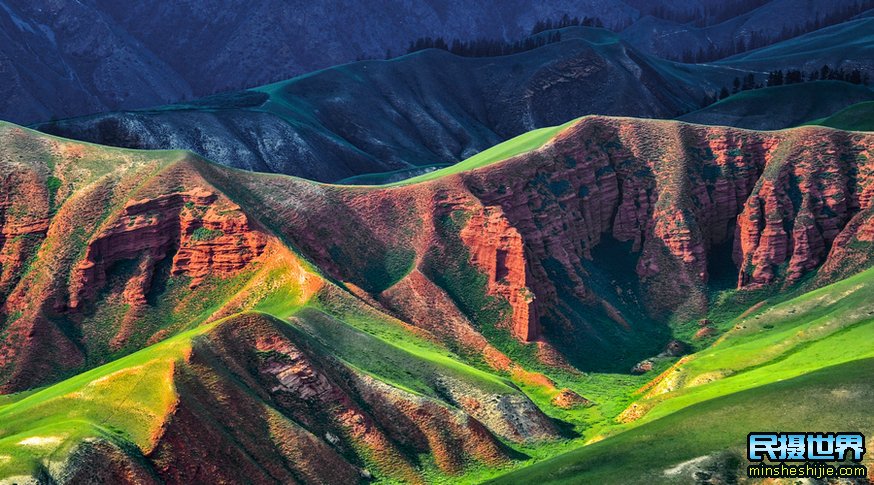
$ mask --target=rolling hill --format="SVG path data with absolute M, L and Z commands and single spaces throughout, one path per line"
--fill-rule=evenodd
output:
M 870 297 L 874 292 L 874 270 L 870 270 L 825 288 L 736 319 L 730 331 L 709 349 L 686 357 L 638 392 L 643 397 L 620 416 L 626 429 L 591 445 L 500 478 L 490 483 L 644 483 L 691 483 L 703 476 L 722 483 L 736 481 L 745 476 L 745 443 L 737 429 L 797 429 L 800 423 L 811 429 L 874 429 L 866 404 L 874 392 L 868 378 L 874 369 L 873 348 L 867 343 L 874 328 L 874 309 Z M 863 463 L 871 467 L 870 456 Z M 640 450 L 630 456 L 628 449 Z
M 845 109 L 859 103 L 870 102 L 874 97 L 874 91 L 868 87 L 839 81 L 816 81 L 743 91 L 704 108 L 681 116 L 676 119 L 692 123 L 732 126 L 751 129 L 766 130 L 781 129 L 799 125 L 832 115 L 837 116 Z M 854 129 L 847 125 L 838 126 L 829 124 L 828 126 L 843 129 Z M 804 98 L 804 103 L 794 102 Z
M 874 18 L 864 17 L 821 29 L 789 40 L 720 60 L 713 64 L 722 65 L 729 65 L 745 69 L 767 70 L 793 68 L 808 71 L 821 68 L 825 63 L 834 68 L 841 67 L 848 69 L 859 68 L 864 72 L 871 72 L 872 68 L 871 61 L 874 48 Z
M 0 119 L 23 123 L 179 102 L 216 93 L 253 87 L 363 58 L 378 59 L 403 53 L 411 41 L 426 36 L 470 40 L 483 37 L 514 42 L 528 34 L 536 21 L 564 14 L 598 16 L 608 25 L 628 23 L 638 16 L 638 11 L 619 0 L 607 2 L 572 2 L 565 0 L 534 3 L 512 0 L 473 3 L 456 0 L 406 1 L 391 0 L 354 4 L 334 0 L 317 4 L 271 0 L 255 4 L 239 0 L 203 0 L 171 4 L 151 0 L 122 5 L 112 1 L 88 0 L 73 2 L 3 0 L 0 4 L 0 69 L 6 81 L 0 90 Z
M 679 119 L 692 122 L 760 129 L 782 129 L 826 117 L 850 105 L 871 99 L 869 88 L 829 82 L 806 83 L 743 92 L 700 110 L 701 102 L 750 72 L 761 82 L 769 69 L 819 69 L 824 64 L 870 72 L 866 53 L 871 40 L 871 18 L 860 18 L 705 65 L 668 62 L 641 52 L 626 33 L 618 35 L 599 28 L 571 27 L 560 30 L 562 41 L 519 54 L 489 58 L 461 58 L 440 50 L 426 50 L 389 61 L 364 61 L 331 68 L 251 90 L 226 93 L 184 103 L 38 123 L 36 128 L 51 134 L 113 146 L 143 149 L 187 149 L 222 164 L 250 170 L 289 174 L 320 181 L 371 184 L 411 177 L 463 160 L 491 146 L 534 129 L 560 124 L 583 115 L 596 114 Z M 800 97 L 813 100 L 802 108 L 790 101 Z M 776 8 L 777 2 L 770 2 L 761 9 Z
M 726 47 L 755 32 L 770 37 L 785 29 L 805 28 L 809 23 L 857 4 L 854 0 L 802 2 L 783 0 L 764 1 L 752 11 L 739 11 L 714 25 L 709 18 L 703 28 L 646 15 L 660 9 L 683 15 L 720 9 L 720 2 L 702 1 L 667 2 L 546 0 L 531 2 L 508 0 L 471 3 L 457 0 L 384 0 L 352 5 L 334 0 L 317 4 L 271 0 L 255 4 L 238 0 L 203 0 L 170 4 L 156 0 L 147 0 L 131 5 L 105 0 L 85 0 L 73 2 L 3 0 L 0 4 L 0 70 L 7 80 L 0 90 L 0 118 L 23 124 L 115 110 L 128 110 L 171 103 L 269 83 L 362 58 L 379 59 L 403 53 L 411 41 L 424 37 L 470 40 L 481 38 L 514 41 L 524 38 L 538 21 L 569 15 L 596 17 L 613 30 L 623 30 L 622 37 L 639 51 L 676 59 L 687 49 Z
M 695 108 L 707 92 L 714 92 L 737 71 L 723 68 L 704 68 L 666 62 L 640 54 L 603 29 L 577 27 L 562 31 L 567 40 L 515 55 L 492 58 L 461 58 L 444 51 L 427 50 L 390 61 L 367 61 L 336 67 L 257 89 L 143 111 L 110 113 L 39 124 L 36 128 L 52 134 L 114 146 L 155 149 L 187 149 L 222 164 L 250 170 L 290 174 L 321 181 L 333 181 L 376 172 L 403 171 L 413 175 L 423 167 L 455 163 L 507 139 L 537 128 L 561 124 L 586 113 L 666 118 Z
M 858 13 L 859 2 L 844 0 L 840 1 L 814 0 L 803 2 L 788 0 L 765 1 L 746 12 L 741 12 L 718 23 L 704 22 L 708 25 L 687 21 L 677 21 L 650 15 L 642 17 L 621 32 L 622 38 L 642 51 L 667 59 L 679 59 L 685 53 L 696 54 L 700 51 L 706 53 L 712 51 L 729 50 L 741 43 L 749 45 L 757 38 L 773 40 L 789 34 L 798 29 L 809 29 L 812 22 L 821 20 L 846 8 L 853 8 Z M 679 10 L 673 15 L 705 10 L 714 5 L 706 2 L 688 2 L 693 5 L 684 6 L 682 1 L 664 7 Z M 808 34 L 812 37 L 797 36 L 798 39 L 809 39 L 821 34 Z M 690 17 L 703 20 L 702 13 Z M 820 58 L 813 56 L 804 59 L 812 60 Z M 860 43 L 871 41 L 857 38 Z M 870 33 L 870 28 L 865 26 L 865 32 Z M 859 59 L 868 59 L 860 54 Z M 844 17 L 845 22 L 853 18 Z M 844 28 L 840 22 L 838 29 Z M 827 28 L 820 30 L 825 34 Z M 747 54 L 740 53 L 741 58 Z
M 362 187 L 322 184 L 283 175 L 254 173 L 216 165 L 188 152 L 123 150 L 56 138 L 9 124 L 0 125 L 0 298 L 0 390 L 0 475 L 14 481 L 29 479 L 75 482 L 84 478 L 134 483 L 219 480 L 299 483 L 377 481 L 429 482 L 447 479 L 476 482 L 606 437 L 556 460 L 602 460 L 619 446 L 677 430 L 676 419 L 703 426 L 760 393 L 765 405 L 789 390 L 822 388 L 824 379 L 851 385 L 859 374 L 831 366 L 870 356 L 863 343 L 870 321 L 870 263 L 874 246 L 872 135 L 812 126 L 769 132 L 662 121 L 592 116 L 500 145 L 476 158 L 394 185 Z M 707 454 L 733 446 L 720 427 L 702 449 Z M 693 458 L 691 440 L 667 455 L 666 466 Z M 586 466 L 566 469 L 566 478 L 599 471 Z M 539 478 L 545 464 L 518 472 Z
M 812 121 L 808 124 L 822 125 L 844 130 L 861 131 L 874 131 L 874 103 L 870 102 L 863 102 L 855 104 L 837 112 L 830 116 Z

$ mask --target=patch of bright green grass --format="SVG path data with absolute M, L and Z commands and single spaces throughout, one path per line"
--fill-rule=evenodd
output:
M 710 347 L 696 354 L 674 372 L 681 375 L 673 377 L 681 388 L 674 392 L 655 397 L 655 405 L 643 419 L 650 420 L 670 413 L 694 403 L 776 381 L 793 378 L 823 367 L 874 356 L 874 336 L 874 269 L 871 269 L 850 278 L 768 308 L 757 314 L 737 319 L 734 328 Z
M 393 186 L 405 185 L 438 179 L 442 177 L 476 169 L 501 161 L 523 153 L 538 149 L 562 131 L 580 120 L 580 117 L 561 125 L 533 130 L 494 146 L 458 163 L 448 167 L 388 185 Z
M 742 437 L 754 429 L 768 429 L 766 407 L 758 408 L 755 399 L 744 405 L 736 405 L 723 414 L 736 417 L 711 418 L 722 428 L 713 431 L 694 413 L 702 409 L 717 409 L 728 400 L 742 399 L 736 396 L 752 396 L 770 402 L 772 389 L 787 382 L 803 382 L 825 368 L 838 375 L 837 369 L 847 370 L 856 365 L 874 367 L 874 317 L 874 268 L 847 279 L 734 320 L 732 329 L 710 347 L 695 354 L 671 370 L 655 388 L 662 392 L 636 403 L 644 413 L 642 417 L 625 425 L 603 422 L 599 429 L 609 436 L 603 442 L 586 446 L 567 455 L 526 468 L 506 478 L 525 481 L 555 478 L 557 483 L 571 483 L 575 480 L 615 482 L 619 478 L 609 479 L 606 468 L 594 464 L 605 457 L 592 450 L 610 449 L 610 454 L 635 449 L 636 440 L 642 439 L 652 447 L 654 430 L 666 434 L 665 439 L 675 443 L 658 448 L 658 452 L 674 459 L 676 463 L 719 450 L 718 443 L 728 443 L 730 431 Z M 615 475 L 651 483 L 672 481 L 664 477 L 648 475 L 645 457 L 639 461 L 622 459 L 616 462 Z M 807 414 L 796 412 L 791 428 L 820 429 L 816 409 L 828 416 L 834 408 L 825 404 L 819 408 L 815 397 L 806 400 Z M 681 427 L 685 430 L 682 438 L 671 435 L 671 427 Z M 699 443 L 707 444 L 696 454 L 687 454 Z M 835 429 L 859 429 L 859 427 L 839 425 Z M 781 416 L 791 420 L 794 413 L 786 411 Z M 744 446 L 742 440 L 724 446 Z M 867 393 L 874 393 L 874 388 L 869 386 Z M 664 469 L 665 462 L 657 462 Z
M 568 484 L 575 483 L 694 483 L 691 473 L 679 470 L 673 475 L 670 470 L 683 462 L 707 455 L 725 454 L 721 459 L 734 464 L 739 472 L 743 462 L 746 434 L 752 430 L 856 430 L 869 434 L 874 428 L 874 415 L 869 411 L 874 392 L 870 377 L 874 371 L 874 359 L 866 359 L 824 369 L 788 380 L 773 383 L 697 404 L 634 429 L 498 478 L 491 483 L 499 484 L 508 483 Z
M 221 230 L 205 228 L 206 227 L 199 227 L 192 232 L 191 239 L 195 241 L 207 241 L 215 239 L 224 235 L 223 231 Z
M 509 382 L 496 376 L 464 364 L 445 353 L 416 346 L 408 347 L 399 342 L 391 343 L 359 330 L 314 308 L 305 308 L 296 313 L 296 323 L 325 347 L 327 353 L 339 358 L 360 370 L 398 387 L 421 394 L 439 398 L 440 379 L 447 377 L 459 380 L 489 392 L 505 394 L 518 392 Z
M 335 183 L 338 185 L 384 185 L 400 179 L 407 179 L 427 171 L 428 172 L 447 167 L 452 164 L 435 164 L 418 167 L 407 168 L 385 172 L 363 174 L 346 178 Z
M 148 448 L 150 437 L 172 405 L 175 397 L 172 375 L 174 363 L 182 357 L 189 347 L 191 337 L 203 331 L 208 327 L 202 327 L 174 337 L 103 366 L 88 371 L 49 387 L 15 396 L 13 402 L 0 405 L 0 476 L 30 475 L 47 461 L 64 459 L 76 444 L 87 438 L 109 438 L 130 441 L 143 449 Z

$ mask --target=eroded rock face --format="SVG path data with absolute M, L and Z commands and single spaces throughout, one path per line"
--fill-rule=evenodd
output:
M 556 304 L 555 278 L 547 277 L 546 265 L 561 264 L 575 294 L 583 301 L 597 301 L 599 295 L 588 286 L 585 260 L 599 262 L 591 255 L 607 235 L 620 242 L 630 242 L 638 277 L 649 293 L 648 309 L 655 314 L 684 304 L 698 309 L 705 303 L 699 288 L 708 282 L 708 261 L 725 256 L 711 254 L 717 245 L 733 244 L 739 272 L 738 288 L 754 287 L 777 282 L 792 284 L 824 263 L 830 252 L 835 256 L 842 254 L 833 244 L 855 214 L 868 209 L 872 184 L 870 152 L 874 142 L 870 136 L 817 129 L 802 129 L 790 132 L 753 132 L 723 128 L 626 120 L 589 119 L 564 132 L 548 147 L 468 175 L 464 182 L 485 206 L 484 213 L 500 213 L 510 227 L 502 232 L 519 234 L 524 248 L 521 258 L 526 260 L 526 272 L 536 300 L 525 312 L 535 315 Z M 490 237 L 488 225 L 480 221 L 467 227 L 467 234 L 478 230 L 482 240 Z M 857 219 L 851 231 L 867 238 L 868 219 Z M 528 332 L 524 339 L 537 339 L 537 332 Z M 478 254 L 472 261 L 487 259 Z M 843 236 L 840 246 L 851 236 Z
M 345 484 L 355 482 L 366 472 L 352 473 L 360 462 L 356 455 L 362 453 L 379 468 L 367 472 L 395 478 L 410 483 L 423 483 L 422 478 L 404 450 L 432 454 L 441 470 L 451 474 L 460 472 L 473 461 L 499 465 L 508 461 L 506 450 L 495 436 L 505 430 L 506 425 L 492 426 L 500 419 L 521 419 L 514 412 L 484 421 L 465 406 L 454 407 L 436 398 L 407 392 L 351 368 L 329 355 L 320 353 L 282 328 L 286 325 L 261 315 L 247 314 L 222 323 L 196 346 L 186 371 L 177 372 L 177 385 L 184 386 L 182 404 L 171 419 L 173 433 L 161 437 L 153 457 L 163 475 L 184 478 L 196 473 L 189 463 L 181 463 L 171 447 L 179 440 L 188 441 L 178 433 L 202 412 L 191 401 L 192 397 L 204 403 L 217 398 L 213 405 L 202 407 L 221 420 L 234 419 L 241 401 L 251 400 L 231 386 L 231 382 L 239 382 L 275 407 L 277 416 L 268 419 L 277 430 L 280 424 L 297 434 L 308 451 L 290 464 L 297 469 L 318 470 L 317 481 L 332 476 L 323 466 L 337 466 Z M 265 448 L 254 449 L 244 429 L 232 432 L 235 441 L 252 450 L 257 461 L 268 459 L 280 466 L 284 448 L 277 459 L 264 454 Z M 233 381 L 216 377 L 216 362 L 235 375 Z M 257 413 L 241 411 L 245 427 L 260 419 Z M 484 401 L 482 409 L 498 413 L 502 405 Z M 497 403 L 506 401 L 505 396 L 484 396 Z M 547 418 L 532 404 L 531 412 L 548 422 Z M 529 428 L 529 438 L 544 438 Z M 287 463 L 275 471 L 282 477 Z M 176 464 L 161 465 L 163 460 L 175 460 Z M 320 450 L 318 455 L 312 455 L 312 449 Z M 239 396 L 230 400 L 221 396 Z M 537 420 L 528 415 L 529 423 Z
M 20 279 L 26 268 L 28 259 L 32 257 L 45 237 L 50 222 L 49 205 L 45 181 L 35 172 L 6 171 L 4 166 L 0 171 L 0 299 L 4 299 Z
M 126 285 L 124 295 L 127 302 L 133 305 L 144 304 L 156 265 L 167 257 L 172 257 L 171 274 L 191 277 L 191 287 L 197 286 L 205 276 L 226 276 L 244 268 L 262 254 L 267 243 L 267 236 L 251 226 L 246 215 L 236 205 L 206 189 L 194 189 L 189 191 L 169 194 L 150 199 L 129 201 L 117 219 L 106 227 L 89 242 L 83 259 L 75 268 L 71 279 L 69 308 L 75 309 L 95 294 L 105 283 L 108 271 L 114 263 L 124 260 L 137 260 L 138 264 L 135 274 Z
M 827 132 L 804 129 L 789 134 L 782 142 L 782 158 L 771 163 L 738 217 L 738 231 L 735 258 L 740 267 L 739 287 L 759 287 L 781 281 L 791 284 L 830 259 L 840 258 L 849 242 L 857 235 L 861 242 L 869 235 L 865 218 L 855 216 L 870 209 L 873 180 L 872 172 L 872 142 L 869 136 L 836 132 Z
M 558 436 L 556 428 L 528 397 L 523 394 L 490 394 L 452 378 L 446 376 L 441 382 L 446 392 L 456 402 L 457 406 L 487 426 L 497 434 L 507 439 L 518 442 L 537 441 L 552 439 Z
M 738 288 L 753 288 L 767 284 L 792 284 L 824 265 L 837 275 L 861 267 L 871 254 L 868 243 L 872 224 L 867 215 L 872 199 L 871 135 L 810 127 L 772 133 L 636 119 L 589 117 L 570 127 L 542 148 L 489 166 L 426 183 L 388 189 L 331 190 L 336 205 L 324 205 L 303 197 L 284 209 L 295 218 L 286 233 L 308 255 L 339 278 L 365 288 L 361 275 L 371 269 L 356 260 L 387 261 L 397 251 L 415 251 L 409 264 L 446 291 L 432 298 L 454 300 L 429 304 L 411 323 L 437 329 L 435 321 L 456 321 L 458 308 L 476 325 L 472 309 L 457 307 L 459 296 L 434 278 L 457 257 L 445 250 L 440 261 L 431 258 L 457 234 L 469 263 L 485 277 L 485 293 L 505 299 L 511 310 L 503 323 L 523 342 L 543 341 L 546 322 L 558 337 L 583 330 L 595 342 L 604 336 L 586 320 L 593 312 L 627 335 L 639 330 L 643 320 L 663 321 L 679 312 L 692 317 L 706 309 L 711 266 L 733 258 Z M 403 274 L 372 295 L 395 310 L 428 282 L 413 282 Z M 462 216 L 450 236 L 441 226 L 441 218 L 458 211 Z M 361 248 L 360 239 L 378 240 L 378 249 Z M 356 221 L 353 229 L 335 222 L 342 212 L 342 219 Z M 325 247 L 325 240 L 354 252 Z M 638 355 L 655 355 L 658 346 Z M 417 235 L 411 239 L 396 236 L 406 233 Z M 398 207 L 415 207 L 404 214 Z
M 401 392 L 383 382 L 361 373 L 353 382 L 360 395 L 368 404 L 376 421 L 383 427 L 392 439 L 420 452 L 431 452 L 441 470 L 450 474 L 460 472 L 469 460 L 474 459 L 494 466 L 508 462 L 506 454 L 500 443 L 485 425 L 466 412 L 453 409 L 433 399 Z
M 550 401 L 552 405 L 562 409 L 573 409 L 575 408 L 592 406 L 593 404 L 590 400 L 582 396 L 570 389 L 566 388 L 558 392 Z
M 511 327 L 513 334 L 522 341 L 530 341 L 536 339 L 539 334 L 538 320 L 534 303 L 534 294 L 529 288 L 529 279 L 523 239 L 517 230 L 511 226 L 499 207 L 487 207 L 481 212 L 474 213 L 460 233 L 461 238 L 470 249 L 470 261 L 487 275 L 488 293 L 502 296 L 509 302 L 512 310 Z
M 55 478 L 56 483 L 106 483 L 156 485 L 162 483 L 148 465 L 144 463 L 143 457 L 132 449 L 135 447 L 122 448 L 111 441 L 91 439 L 84 441 L 77 446 L 67 458 Z M 27 483 L 26 479 L 19 483 Z

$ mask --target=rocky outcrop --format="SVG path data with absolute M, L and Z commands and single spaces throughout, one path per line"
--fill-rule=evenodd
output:
M 677 315 L 693 317 L 706 309 L 712 267 L 732 266 L 726 260 L 734 257 L 734 268 L 722 269 L 721 279 L 737 277 L 737 288 L 754 288 L 767 284 L 792 284 L 844 253 L 834 246 L 847 246 L 854 236 L 840 234 L 845 229 L 865 232 L 867 219 L 857 218 L 870 202 L 870 135 L 810 127 L 771 133 L 626 118 L 588 117 L 565 130 L 540 149 L 489 166 L 426 183 L 394 188 L 331 188 L 318 197 L 305 195 L 287 206 L 276 225 L 291 219 L 286 235 L 339 279 L 367 289 L 366 274 L 401 251 L 416 251 L 410 265 L 443 291 L 424 309 L 403 313 L 413 281 L 404 276 L 379 289 L 381 302 L 406 319 L 410 312 L 432 317 L 410 320 L 430 329 L 456 321 L 437 309 L 459 304 L 460 292 L 481 292 L 481 288 L 448 288 L 440 277 L 457 278 L 456 253 L 465 253 L 469 263 L 484 277 L 486 293 L 506 301 L 510 310 L 503 322 L 521 342 L 541 341 L 548 332 L 559 342 L 572 335 L 599 346 L 608 337 L 616 347 L 625 346 L 635 333 L 648 331 L 646 321 L 664 321 Z M 644 357 L 657 354 L 666 340 L 656 343 L 621 366 L 626 369 Z M 449 214 L 460 214 L 448 233 L 442 221 Z M 477 326 L 476 309 L 458 307 Z M 867 260 L 856 248 L 847 261 Z M 351 228 L 335 221 L 342 212 L 342 219 L 356 221 Z M 462 248 L 445 249 L 457 235 Z M 316 202 L 326 196 L 337 204 Z M 363 248 L 361 239 L 377 240 Z M 406 214 L 398 207 L 416 207 Z M 287 190 L 306 193 L 295 185 Z M 324 247 L 327 239 L 336 247 Z
M 77 445 L 64 462 L 53 478 L 56 483 L 72 484 L 77 483 L 104 483 L 157 485 L 161 483 L 158 477 L 147 463 L 141 453 L 132 446 L 123 447 L 106 439 L 88 439 Z M 30 480 L 24 479 L 18 483 L 26 483 Z
M 861 212 L 869 210 L 871 187 L 874 181 L 871 171 L 872 141 L 869 136 L 809 128 L 803 128 L 788 134 L 782 142 L 780 157 L 771 160 L 762 178 L 747 201 L 738 219 L 735 259 L 740 268 L 739 287 L 759 287 L 777 282 L 788 284 L 795 282 L 830 259 L 830 266 L 838 263 L 832 257 L 839 258 L 854 235 L 865 238 L 864 216 L 855 219 L 856 224 L 848 224 Z
M 734 219 L 766 163 L 765 155 L 774 144 L 770 137 L 742 131 L 659 123 L 592 118 L 572 127 L 543 149 L 469 175 L 466 182 L 489 210 L 497 207 L 523 240 L 536 310 L 558 306 L 558 284 L 579 299 L 602 308 L 617 324 L 626 325 L 628 320 L 616 305 L 604 300 L 587 282 L 594 251 L 606 237 L 629 244 L 638 277 L 650 289 L 649 308 L 655 314 L 689 303 L 697 307 L 704 303 L 698 287 L 707 281 L 709 249 L 732 239 Z M 550 274 L 558 264 L 566 281 L 562 283 Z
M 354 382 L 358 393 L 368 405 L 374 418 L 393 440 L 420 452 L 430 452 L 434 458 L 438 467 L 445 473 L 454 474 L 461 472 L 467 464 L 474 460 L 494 466 L 509 462 L 505 449 L 485 425 L 466 412 L 450 408 L 437 400 L 400 392 L 379 380 L 360 373 Z
M 559 391 L 550 401 L 552 405 L 562 409 L 572 409 L 591 406 L 594 404 L 591 401 L 580 395 L 571 389 L 566 388 Z
M 25 221 L 6 220 L 5 209 L 0 203 L 0 297 L 4 297 L 16 284 L 25 270 L 29 259 L 33 256 L 44 238 L 49 226 L 49 221 L 48 217 Z
M 499 465 L 508 461 L 507 451 L 489 428 L 465 410 L 449 406 L 441 400 L 404 391 L 351 368 L 329 355 L 320 353 L 303 339 L 284 328 L 285 324 L 262 315 L 246 314 L 222 323 L 196 345 L 186 371 L 176 372 L 182 398 L 180 408 L 175 411 L 167 431 L 159 440 L 152 457 L 161 475 L 191 480 L 198 472 L 189 464 L 166 462 L 186 457 L 179 447 L 186 442 L 199 448 L 210 443 L 197 444 L 180 434 L 183 429 L 196 425 L 195 418 L 204 424 L 204 413 L 232 428 L 232 441 L 250 451 L 245 463 L 256 460 L 277 476 L 286 476 L 290 467 L 306 477 L 303 483 L 320 483 L 328 477 L 338 477 L 330 469 L 334 467 L 344 483 L 354 483 L 372 474 L 415 483 L 424 482 L 409 454 L 430 453 L 443 473 L 456 474 L 474 462 Z M 264 454 L 264 442 L 258 446 L 246 429 L 260 429 L 257 420 L 268 420 L 272 434 L 281 428 L 298 437 L 291 443 L 273 442 L 269 446 L 281 446 L 279 455 Z M 276 411 L 262 415 L 237 409 L 249 400 L 248 392 L 268 400 Z M 234 379 L 219 378 L 223 372 L 232 372 Z M 235 381 L 249 390 L 235 389 Z M 206 425 L 202 433 L 209 433 L 213 425 Z M 263 460 L 273 462 L 274 468 L 266 467 Z M 221 467 L 219 460 L 212 460 L 214 467 Z M 226 401 L 222 396 L 237 396 Z M 223 475 L 230 470 L 216 470 Z
M 487 426 L 501 437 L 517 442 L 527 442 L 549 440 L 558 436 L 557 430 L 553 424 L 528 397 L 521 393 L 513 394 L 497 394 L 489 393 L 450 377 L 446 377 L 441 380 L 441 386 L 457 405 L 466 412 Z
M 872 184 L 869 157 L 871 136 L 808 128 L 774 134 L 672 123 L 590 118 L 563 132 L 550 146 L 468 175 L 465 182 L 490 211 L 501 215 L 521 240 L 528 278 L 535 297 L 534 314 L 557 304 L 555 278 L 546 276 L 546 266 L 560 263 L 577 298 L 594 303 L 599 297 L 587 284 L 589 261 L 599 264 L 592 254 L 606 236 L 631 243 L 631 258 L 635 258 L 638 277 L 649 294 L 647 306 L 654 315 L 688 305 L 700 309 L 706 302 L 699 288 L 708 283 L 708 267 L 714 247 L 733 243 L 740 275 L 737 287 L 743 288 L 775 283 L 792 284 L 824 263 L 838 235 L 855 213 L 866 208 L 860 197 Z M 625 320 L 610 306 L 616 322 Z
M 525 254 L 524 243 L 518 231 L 510 225 L 499 207 L 487 207 L 481 212 L 474 213 L 460 233 L 461 238 L 469 249 L 471 262 L 487 275 L 488 293 L 503 296 L 509 303 L 512 310 L 511 324 L 512 333 L 522 341 L 533 341 L 539 336 L 538 319 L 534 302 L 535 297 L 529 286 L 529 276 Z
M 251 226 L 248 219 L 239 207 L 211 191 L 197 188 L 186 192 L 171 193 L 150 199 L 129 201 L 114 222 L 109 224 L 89 242 L 83 259 L 75 268 L 71 279 L 69 308 L 75 309 L 92 297 L 105 284 L 108 272 L 114 263 L 124 260 L 134 260 L 139 262 L 134 275 L 127 283 L 124 292 L 125 301 L 135 306 L 145 303 L 155 266 L 166 257 L 172 257 L 171 274 L 190 277 L 192 289 L 208 276 L 222 277 L 243 269 L 262 254 L 267 243 L 267 236 Z
M 0 165 L 0 300 L 4 300 L 9 293 L 16 285 L 27 268 L 28 259 L 32 258 L 48 231 L 50 219 L 49 195 L 46 186 L 45 177 L 33 172 L 20 171 L 13 168 Z

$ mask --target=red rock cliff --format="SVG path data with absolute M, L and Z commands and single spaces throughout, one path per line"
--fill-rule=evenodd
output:
M 192 288 L 209 275 L 221 277 L 242 269 L 261 255 L 267 243 L 267 236 L 251 227 L 245 214 L 234 204 L 206 189 L 195 189 L 190 191 L 169 194 L 147 200 L 133 200 L 127 203 L 118 218 L 106 227 L 89 242 L 83 259 L 74 269 L 70 286 L 70 308 L 75 309 L 104 285 L 109 268 L 116 262 L 131 259 L 138 261 L 138 268 L 125 287 L 125 299 L 131 304 L 143 304 L 149 288 L 156 264 L 172 254 L 171 274 L 190 276 Z

